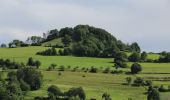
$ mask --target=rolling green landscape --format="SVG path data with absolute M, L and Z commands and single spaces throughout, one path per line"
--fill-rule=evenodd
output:
M 59 30 L 55 29 L 51 30 L 47 33 L 43 33 L 44 37 L 38 36 L 32 36 L 27 38 L 26 42 L 19 40 L 13 40 L 7 44 L 1 44 L 0 53 L 0 100 L 70 100 L 170 100 L 170 53 L 165 51 L 157 53 L 142 51 L 137 42 L 127 44 L 118 39 L 108 32 L 106 30 L 87 25 L 78 25 L 73 28 L 64 27 Z
M 170 73 L 170 64 L 168 63 L 141 63 L 143 70 L 141 73 L 136 75 L 137 76 L 122 74 L 106 74 L 101 72 L 97 73 L 92 73 L 84 72 L 80 69 L 85 68 L 89 68 L 92 66 L 94 66 L 98 68 L 103 68 L 110 67 L 111 69 L 115 69 L 114 67 L 113 58 L 104 58 L 86 57 L 64 56 L 42 56 L 36 55 L 36 52 L 47 49 L 49 47 L 34 46 L 36 47 L 31 47 L 9 48 L 1 48 L 0 51 L 0 57 L 3 58 L 8 58 L 17 62 L 22 62 L 26 63 L 28 59 L 28 57 L 32 57 L 41 61 L 43 63 L 42 64 L 39 69 L 40 69 L 43 75 L 43 83 L 42 87 L 38 90 L 34 91 L 31 91 L 26 94 L 25 100 L 31 100 L 35 98 L 33 97 L 40 96 L 47 96 L 47 88 L 51 85 L 55 85 L 59 87 L 63 90 L 67 90 L 72 87 L 76 87 L 79 86 L 83 87 L 86 92 L 87 98 L 87 100 L 90 100 L 91 97 L 96 98 L 97 100 L 101 100 L 101 96 L 104 92 L 108 92 L 111 96 L 113 100 L 127 100 L 127 98 L 132 98 L 132 100 L 145 100 L 147 96 L 143 93 L 145 93 L 147 89 L 146 87 L 135 87 L 124 85 L 122 84 L 126 83 L 125 78 L 128 77 L 132 77 L 134 80 L 136 76 L 141 77 L 147 80 L 152 80 L 154 85 L 158 86 L 163 85 L 167 87 L 168 87 L 169 83 Z M 61 72 L 61 76 L 58 75 L 59 71 L 46 71 L 46 69 L 53 63 L 57 64 L 57 68 L 62 65 L 67 66 L 71 66 L 71 68 L 66 70 L 66 71 Z M 163 99 L 161 100 L 169 100 L 169 95 L 170 93 L 161 93 L 161 95 Z M 151 59 L 157 59 L 159 56 L 156 54 L 150 54 L 147 56 Z M 78 66 L 78 71 L 74 72 L 70 71 L 72 69 L 77 66 Z M 130 68 L 120 68 L 121 70 L 126 71 L 130 71 Z M 133 64 L 129 62 L 128 65 L 129 65 Z

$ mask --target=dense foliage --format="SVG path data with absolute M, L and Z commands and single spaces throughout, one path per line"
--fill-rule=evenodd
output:
M 47 33 L 45 38 L 44 41 L 45 42 L 55 39 L 61 38 L 63 43 L 65 47 L 71 47 L 72 51 L 73 51 L 72 54 L 78 56 L 90 56 L 94 57 L 98 56 L 103 57 L 113 57 L 117 51 L 129 51 L 140 52 L 140 48 L 137 43 L 132 43 L 132 45 L 127 45 L 122 42 L 123 41 L 118 40 L 113 36 L 109 33 L 103 29 L 97 28 L 87 25 L 77 25 L 76 27 L 72 28 L 67 28 L 69 27 L 63 28 L 59 31 L 56 29 L 52 30 Z
M 82 87 L 75 88 L 71 88 L 67 91 L 66 92 L 62 92 L 57 86 L 53 85 L 52 84 L 49 88 L 48 86 L 47 92 L 48 90 L 48 97 L 47 98 L 45 97 L 35 97 L 35 100 L 86 100 L 86 96 L 85 92 Z
M 131 72 L 132 74 L 136 74 L 142 71 L 142 68 L 140 64 L 137 63 L 133 63 L 135 64 L 132 64 L 131 68 Z
M 36 69 L 27 67 L 28 68 L 23 68 L 18 70 L 17 73 L 17 79 L 19 80 L 23 80 L 25 85 L 26 83 L 29 87 L 30 85 L 31 90 L 36 90 L 40 88 L 42 84 L 42 76 L 41 72 L 37 71 Z

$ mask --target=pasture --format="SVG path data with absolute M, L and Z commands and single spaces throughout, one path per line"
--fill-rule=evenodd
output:
M 40 90 L 28 92 L 25 99 L 27 100 L 31 100 L 36 96 L 47 96 L 47 88 L 51 85 L 56 85 L 64 91 L 67 90 L 72 87 L 76 87 L 80 86 L 84 88 L 87 95 L 87 100 L 91 98 L 96 98 L 97 100 L 101 100 L 101 97 L 104 92 L 108 92 L 111 96 L 113 100 L 128 100 L 128 98 L 132 98 L 132 100 L 146 100 L 146 95 L 144 94 L 147 90 L 143 87 L 135 87 L 124 85 L 122 84 L 126 83 L 125 78 L 128 77 L 132 77 L 134 80 L 136 76 L 129 75 L 125 74 L 105 74 L 101 72 L 97 73 L 90 73 L 81 71 L 72 72 L 67 70 L 63 72 L 61 72 L 61 76 L 58 75 L 59 71 L 46 71 L 49 65 L 53 63 L 57 64 L 57 68 L 58 67 L 62 65 L 67 66 L 71 66 L 71 70 L 72 69 L 77 66 L 80 71 L 83 67 L 88 68 L 92 66 L 99 68 L 103 68 L 110 67 L 110 68 L 115 70 L 114 66 L 113 68 L 114 63 L 113 62 L 113 58 L 99 58 L 85 57 L 63 56 L 42 56 L 36 55 L 36 52 L 44 50 L 48 48 L 49 47 L 24 47 L 22 48 L 1 48 L 0 51 L 0 58 L 7 59 L 7 58 L 14 61 L 18 62 L 22 62 L 26 63 L 28 57 L 32 57 L 36 60 L 40 60 L 42 64 L 40 68 L 44 78 L 43 79 L 43 85 Z M 167 88 L 169 84 L 170 86 L 170 79 L 169 81 L 170 73 L 170 64 L 168 63 L 141 63 L 143 69 L 142 73 L 138 74 L 137 77 L 141 77 L 147 80 L 152 80 L 154 85 L 156 86 L 165 85 Z M 162 100 L 170 100 L 170 96 L 169 98 L 170 93 L 161 93 L 161 96 L 163 96 Z M 156 59 L 160 56 L 155 54 L 150 54 L 147 56 L 151 59 Z M 130 68 L 125 68 L 123 69 L 119 69 L 125 71 L 130 71 Z M 129 62 L 128 65 L 130 66 L 132 63 Z

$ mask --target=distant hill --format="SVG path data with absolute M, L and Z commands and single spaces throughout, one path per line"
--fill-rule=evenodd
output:
M 69 27 L 62 28 L 59 32 L 57 29 L 51 30 L 46 34 L 45 34 L 46 36 L 42 44 L 44 46 L 49 46 L 58 47 L 69 48 L 71 49 L 73 54 L 79 56 L 95 56 L 110 57 L 114 56 L 115 53 L 119 51 L 138 52 L 140 52 L 140 48 L 137 43 L 128 44 L 124 43 L 120 40 L 119 40 L 110 33 L 103 29 L 87 25 L 78 25 L 73 28 Z

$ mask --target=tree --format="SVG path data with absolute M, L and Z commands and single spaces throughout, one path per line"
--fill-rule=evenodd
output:
M 157 89 L 153 88 L 152 88 L 148 90 L 147 100 L 160 100 L 160 95 Z
M 58 97 L 62 95 L 62 93 L 60 89 L 56 86 L 55 85 L 51 85 L 48 89 L 48 92 L 54 94 L 54 96 Z
M 36 45 L 40 45 L 40 44 L 43 40 L 43 38 L 39 36 L 30 36 L 32 37 L 28 37 L 26 41 L 28 44 Z
M 74 97 L 78 96 L 80 100 L 85 100 L 86 99 L 86 95 L 82 87 L 78 87 L 80 88 L 73 88 L 69 89 L 69 91 L 65 94 L 68 94 L 66 95 L 70 97 Z
M 117 61 L 121 61 L 126 62 L 127 61 L 127 57 L 126 53 L 122 52 L 117 52 L 119 53 L 116 53 L 114 60 Z
M 41 66 L 41 62 L 38 60 L 37 60 L 34 62 L 36 67 L 39 68 Z
M 135 52 L 131 54 L 128 58 L 129 61 L 134 62 L 139 62 L 141 58 L 139 53 Z
M 71 36 L 72 36 L 74 32 L 73 28 L 65 27 L 67 28 L 62 28 L 59 33 L 61 37 L 65 37 L 66 35 Z
M 118 68 L 127 68 L 128 66 L 126 62 L 127 61 L 127 57 L 126 53 L 122 52 L 118 52 L 118 54 L 117 52 L 114 59 L 115 67 Z
M 31 90 L 36 90 L 40 88 L 42 84 L 42 76 L 41 72 L 40 72 L 33 68 L 25 67 L 27 68 L 18 69 L 17 74 L 17 78 L 18 80 L 22 80 L 28 84 L 29 85 L 30 85 Z
M 70 44 L 72 40 L 70 36 L 66 35 L 62 38 L 62 41 L 65 47 L 68 47 Z
M 147 59 L 147 53 L 146 52 L 142 52 L 141 55 L 141 59 L 142 61 L 146 61 Z
M 27 63 L 28 66 L 34 66 L 34 62 L 32 57 L 29 57 Z
M 47 39 L 47 40 L 51 40 L 59 37 L 59 33 L 57 29 L 53 29 L 55 30 L 51 30 L 48 32 Z
M 140 53 L 141 51 L 140 47 L 139 47 L 138 43 L 134 42 L 135 43 L 132 43 L 130 47 L 131 47 L 132 52 L 136 52 Z
M 15 47 L 19 47 L 23 45 L 25 43 L 23 41 L 17 40 L 13 40 L 13 41 L 9 43 L 9 47 L 11 48 Z
M 6 48 L 7 47 L 6 44 L 2 43 L 4 44 L 1 44 L 1 48 Z
M 135 64 L 132 64 L 131 68 L 131 72 L 132 74 L 136 74 L 142 71 L 142 68 L 140 64 L 137 63 L 133 63 Z

